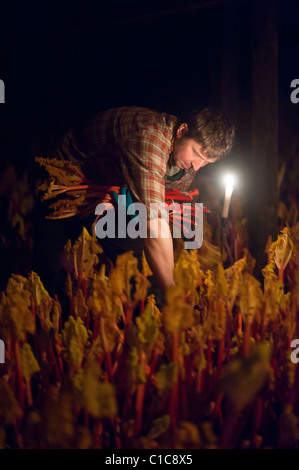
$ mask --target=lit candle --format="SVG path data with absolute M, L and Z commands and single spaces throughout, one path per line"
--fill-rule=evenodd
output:
M 227 175 L 225 179 L 226 186 L 225 189 L 224 206 L 223 204 L 222 218 L 227 219 L 229 211 L 229 209 L 231 198 L 233 191 L 233 186 L 234 180 L 232 176 L 233 175 Z

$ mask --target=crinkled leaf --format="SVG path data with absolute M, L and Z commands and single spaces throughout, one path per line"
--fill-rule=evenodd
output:
M 145 372 L 143 367 L 140 365 L 138 353 L 138 349 L 135 347 L 131 347 L 130 349 L 129 356 L 127 362 L 128 373 L 127 376 L 129 387 L 133 390 L 138 386 L 136 385 L 142 384 L 146 382 Z
M 219 262 L 217 270 L 216 285 L 216 289 L 217 293 L 226 297 L 228 292 L 228 284 L 225 276 L 225 272 L 222 264 L 220 263 Z
M 291 239 L 289 230 L 286 226 L 282 231 L 280 236 L 278 236 L 277 242 L 276 242 L 274 250 L 274 258 L 276 265 L 279 269 L 285 269 L 291 257 L 293 249 L 293 243 Z
M 216 340 L 220 340 L 225 333 L 227 315 L 226 308 L 226 303 L 224 299 L 217 297 L 210 303 L 207 320 L 204 325 L 204 329 L 205 335 Z
M 38 363 L 31 349 L 30 345 L 26 343 L 22 346 L 21 351 L 21 355 L 22 373 L 25 379 L 29 380 L 34 373 L 40 371 L 40 368 Z
M 121 297 L 124 303 L 128 305 L 134 305 L 139 300 L 144 300 L 146 296 L 149 283 L 145 276 L 138 271 L 138 261 L 134 256 L 132 250 L 117 257 L 115 268 L 111 272 L 109 277 L 114 294 Z
M 9 424 L 13 424 L 14 421 L 22 416 L 22 413 L 18 405 L 18 403 L 14 395 L 14 394 L 9 385 L 3 378 L 0 378 L 0 394 L 1 398 L 0 403 L 0 423 L 5 425 Z
M 166 391 L 171 389 L 173 385 L 177 382 L 178 376 L 178 367 L 176 363 L 171 362 L 168 364 L 162 364 L 159 369 L 156 375 L 157 379 L 157 388 L 162 391 Z
M 169 429 L 170 423 L 170 416 L 166 414 L 161 417 L 154 420 L 152 424 L 152 426 L 148 434 L 147 433 L 147 438 L 151 440 L 155 439 L 164 433 Z
M 263 293 L 260 287 L 260 283 L 251 275 L 247 273 L 244 274 L 243 282 L 240 289 L 240 307 L 242 315 L 245 321 L 252 322 L 255 315 L 262 307 L 264 300 Z
M 77 317 L 78 315 L 83 321 L 87 315 L 89 310 L 84 298 L 82 290 L 78 288 L 77 290 L 76 288 L 75 294 L 73 298 L 74 311 Z
M 82 395 L 83 405 L 88 413 L 93 417 L 102 418 L 114 417 L 117 413 L 117 404 L 115 391 L 115 387 L 109 383 L 101 383 L 99 379 L 101 372 L 100 368 L 96 361 L 90 360 L 86 368 L 83 383 Z
M 197 426 L 193 423 L 186 421 L 180 421 L 179 426 L 175 429 L 174 444 L 174 449 L 196 449 L 200 448 L 201 442 L 200 434 Z
M 149 266 L 145 256 L 144 249 L 142 252 L 142 274 L 147 277 L 150 276 L 154 275 L 153 274 Z
M 28 277 L 28 281 L 27 286 L 31 292 L 34 300 L 35 308 L 36 313 L 40 319 L 43 325 L 48 329 L 52 326 L 51 318 L 50 315 L 52 310 L 53 304 L 53 299 L 50 297 L 37 273 L 31 271 Z
M 273 259 L 263 268 L 262 273 L 264 277 L 264 288 L 265 292 L 270 289 L 274 289 L 276 284 L 278 281 L 278 277 L 275 271 L 275 263 Z
M 235 262 L 233 266 L 225 270 L 225 276 L 227 281 L 228 287 L 228 308 L 231 313 L 242 282 L 242 274 L 245 269 L 247 261 L 246 256 L 241 259 Z
M 80 367 L 84 356 L 84 347 L 86 343 L 87 339 L 87 332 L 85 326 L 80 318 L 75 319 L 74 317 L 70 316 L 67 322 L 66 322 L 62 331 L 62 337 L 64 345 L 66 349 L 65 353 L 67 362 L 72 366 L 76 367 Z
M 215 280 L 213 274 L 211 270 L 207 270 L 205 273 L 204 284 L 206 288 L 207 295 L 207 299 L 210 300 L 215 296 Z
M 279 418 L 278 427 L 279 436 L 278 437 L 278 447 L 281 449 L 295 449 L 297 444 L 299 441 L 299 435 L 298 418 L 295 414 L 291 405 L 287 404 L 281 414 Z
M 166 303 L 163 307 L 162 312 L 162 316 L 165 329 L 168 333 L 176 333 L 192 326 L 194 321 L 193 314 L 193 309 L 191 305 L 187 303 L 182 292 L 178 288 L 176 285 L 170 285 L 166 292 Z
M 88 232 L 84 226 L 82 232 L 75 244 L 74 243 L 73 250 L 74 255 L 75 277 L 82 279 L 87 279 L 92 276 L 93 272 L 92 272 L 94 265 L 98 263 L 98 259 L 97 254 L 102 253 L 102 248 L 98 243 L 95 236 L 91 236 Z
M 75 430 L 74 401 L 72 395 L 68 392 L 63 392 L 56 396 L 52 394 L 46 405 L 42 416 L 43 420 L 43 428 L 41 436 L 42 442 L 45 440 L 44 444 L 46 448 L 57 449 L 69 449 L 72 447 Z
M 174 269 L 174 279 L 176 284 L 186 293 L 193 290 L 200 285 L 203 277 L 203 273 L 200 269 L 200 265 L 198 261 L 197 255 L 197 251 L 193 250 L 192 251 L 182 250 L 176 263 Z
M 147 352 L 151 351 L 153 344 L 159 333 L 158 323 L 156 315 L 153 312 L 151 306 L 147 304 L 141 316 L 136 318 L 137 332 L 138 341 L 142 349 Z
M 147 295 L 147 291 L 150 286 L 150 284 L 146 277 L 147 276 L 145 276 L 139 272 L 135 275 L 135 291 L 133 295 L 133 298 L 135 302 L 142 300 L 146 300 L 145 299 Z
M 37 157 L 35 160 L 42 166 L 44 167 L 50 176 L 51 180 L 50 184 L 69 186 L 80 183 L 82 180 L 82 175 L 77 166 L 67 160 L 61 160 L 54 158 L 45 158 Z M 44 189 L 44 186 L 41 187 Z
M 11 337 L 16 340 L 25 341 L 27 333 L 33 334 L 35 331 L 35 319 L 33 314 L 30 309 L 30 296 L 23 295 L 20 291 L 17 290 L 13 293 L 7 295 L 3 292 L 1 293 L 0 302 L 0 327 L 3 337 Z
M 241 359 L 235 359 L 226 367 L 225 374 L 222 379 L 220 385 L 220 390 L 228 394 L 236 410 L 240 411 L 249 403 L 254 399 L 263 386 L 267 378 L 270 371 L 270 366 L 271 348 L 269 343 L 257 343 L 248 357 Z

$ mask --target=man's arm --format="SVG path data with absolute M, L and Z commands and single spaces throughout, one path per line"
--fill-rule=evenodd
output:
M 147 225 L 148 231 L 147 229 L 148 237 L 144 241 L 144 249 L 147 261 L 161 289 L 165 291 L 168 286 L 169 285 L 174 283 L 173 276 L 174 261 L 173 248 L 173 242 L 172 237 L 168 223 L 166 220 L 159 218 L 148 220 Z

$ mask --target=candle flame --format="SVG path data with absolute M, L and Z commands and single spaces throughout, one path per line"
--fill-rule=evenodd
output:
M 226 186 L 234 186 L 235 182 L 235 177 L 231 174 L 226 174 L 224 180 Z

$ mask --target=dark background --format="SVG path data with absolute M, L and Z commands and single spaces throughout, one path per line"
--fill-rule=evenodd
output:
M 27 168 L 30 182 L 34 185 L 35 172 L 34 157 L 44 155 L 65 131 L 97 111 L 123 105 L 140 105 L 179 115 L 189 110 L 207 105 L 217 106 L 227 113 L 236 125 L 236 141 L 229 159 L 202 171 L 220 173 L 223 166 L 233 167 L 240 176 L 241 185 L 248 197 L 251 191 L 246 175 L 251 159 L 252 93 L 252 62 L 254 50 L 252 28 L 252 1 L 242 0 L 212 1 L 197 0 L 104 1 L 2 0 L 0 4 L 0 77 L 5 83 L 5 104 L 0 105 L 1 128 L 0 135 L 0 172 L 12 163 L 20 176 Z M 299 76 L 299 0 L 279 0 L 277 20 L 278 42 L 278 72 L 279 123 L 278 129 L 279 161 L 286 160 L 291 171 L 296 172 L 299 120 L 299 106 L 290 102 L 290 82 Z
M 221 106 L 236 123 L 238 141 L 246 142 L 250 135 L 252 38 L 251 1 L 241 0 L 217 2 L 183 0 L 119 1 L 92 1 L 2 0 L 0 22 L 1 54 L 0 75 L 6 86 L 6 104 L 1 106 L 1 161 L 15 161 L 24 167 L 36 148 L 42 150 L 71 126 L 96 111 L 125 104 L 147 106 L 178 114 L 190 109 L 207 105 Z M 298 32 L 299 24 L 299 0 L 284 0 L 278 2 L 279 72 L 279 94 L 282 116 L 291 122 L 298 113 L 298 108 L 290 102 L 290 81 L 299 76 Z

